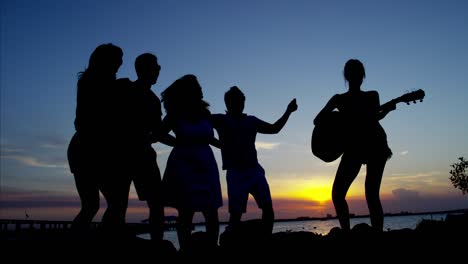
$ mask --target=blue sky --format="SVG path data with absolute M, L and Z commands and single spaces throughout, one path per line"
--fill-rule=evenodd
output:
M 67 144 L 74 131 L 73 123 L 76 104 L 76 74 L 86 68 L 89 56 L 96 46 L 103 43 L 114 43 L 124 49 L 124 61 L 117 77 L 136 78 L 132 63 L 140 53 L 151 52 L 157 55 L 162 68 L 158 82 L 152 89 L 158 94 L 177 78 L 188 73 L 197 75 L 203 87 L 205 97 L 214 113 L 225 112 L 223 94 L 230 86 L 238 85 L 247 97 L 245 112 L 272 123 L 279 118 L 292 98 L 296 98 L 299 107 L 279 135 L 258 135 L 259 161 L 266 169 L 278 217 L 319 216 L 335 212 L 329 201 L 336 163 L 323 163 L 310 152 L 310 140 L 314 117 L 333 94 L 345 92 L 347 88 L 342 76 L 343 65 L 350 58 L 358 58 L 365 64 L 367 76 L 362 89 L 379 91 L 382 103 L 416 89 L 424 89 L 426 96 L 424 102 L 410 105 L 401 104 L 381 122 L 386 131 L 394 156 L 387 164 L 381 190 L 385 212 L 425 211 L 468 208 L 468 198 L 452 186 L 448 178 L 451 165 L 460 157 L 468 157 L 468 88 L 468 15 L 468 3 L 464 1 L 251 1 L 191 1 L 185 0 L 135 1 L 50 1 L 5 0 L 1 2 L 0 83 L 0 218 L 23 217 L 25 209 L 38 218 L 59 218 L 70 220 L 78 209 L 79 201 L 66 159 Z M 367 213 L 363 197 L 365 166 L 349 192 L 351 212 Z M 155 143 L 158 154 L 158 162 L 163 172 L 170 148 Z M 144 214 L 144 207 L 130 211 L 133 220 Z M 224 171 L 220 171 L 224 196 L 226 196 Z M 132 206 L 143 206 L 133 200 L 135 196 L 132 189 Z M 259 210 L 253 206 L 248 210 L 254 214 Z M 214 150 L 220 164 L 219 150 Z M 220 211 L 225 213 L 227 202 Z

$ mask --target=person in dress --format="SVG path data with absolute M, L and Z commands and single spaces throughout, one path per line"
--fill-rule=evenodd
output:
M 191 242 L 192 222 L 195 212 L 201 212 L 205 218 L 207 239 L 210 245 L 216 246 L 218 242 L 219 230 L 218 210 L 222 205 L 221 188 L 217 163 L 210 145 L 219 146 L 214 136 L 214 132 L 210 117 L 209 104 L 203 100 L 203 92 L 196 76 L 190 74 L 182 76 L 161 93 L 161 99 L 167 115 L 163 118 L 163 127 L 168 131 L 172 131 L 176 138 L 176 143 L 168 158 L 166 168 L 163 175 L 163 191 L 165 206 L 176 208 L 178 212 L 177 225 L 177 233 L 181 251 L 190 248 Z

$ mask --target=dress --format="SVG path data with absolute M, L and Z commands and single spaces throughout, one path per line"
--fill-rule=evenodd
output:
M 221 189 L 218 166 L 209 142 L 214 135 L 212 124 L 208 119 L 203 119 L 194 122 L 186 121 L 180 121 L 176 123 L 173 131 L 176 136 L 176 145 L 172 150 L 169 156 L 163 178 L 163 191 L 165 206 L 196 211 L 202 211 L 210 209 L 216 209 L 222 206 L 222 202 Z

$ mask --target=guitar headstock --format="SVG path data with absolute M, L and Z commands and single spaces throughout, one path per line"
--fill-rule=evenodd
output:
M 425 92 L 421 89 L 418 89 L 418 90 L 411 92 L 409 92 L 399 97 L 398 100 L 400 102 L 404 102 L 408 104 L 408 106 L 411 102 L 416 103 L 417 101 L 422 102 L 425 96 Z

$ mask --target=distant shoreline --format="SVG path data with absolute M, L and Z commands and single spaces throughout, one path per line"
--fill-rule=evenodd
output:
M 417 215 L 440 214 L 451 214 L 468 213 L 468 207 L 463 209 L 448 210 L 440 211 L 418 212 L 411 212 L 405 211 L 398 213 L 385 213 L 383 217 L 392 217 Z M 309 217 L 306 216 L 302 217 L 283 219 L 275 219 L 275 222 L 284 222 L 305 221 L 323 221 L 337 219 L 337 216 L 325 217 Z M 368 218 L 370 215 L 357 215 L 351 214 L 351 219 L 358 218 Z M 204 222 L 199 222 L 194 225 L 204 225 Z M 224 221 L 219 224 L 228 224 L 228 222 Z
M 468 207 L 463 209 L 449 210 L 441 211 L 419 212 L 414 213 L 405 211 L 406 212 L 394 213 L 385 213 L 384 215 L 385 217 L 398 216 L 418 215 L 435 214 L 440 214 L 459 213 L 463 213 L 468 212 Z M 321 220 L 338 219 L 336 218 L 338 217 L 335 216 L 331 217 L 300 217 L 292 219 L 278 219 L 274 221 L 281 222 L 293 221 L 314 220 Z M 370 216 L 368 215 L 357 215 L 351 214 L 351 218 L 366 218 Z
M 457 214 L 468 213 L 468 207 L 463 209 L 448 210 L 440 211 L 418 212 L 408 212 L 406 211 L 398 213 L 385 213 L 383 217 L 413 216 L 419 215 L 442 214 Z M 0 223 L 5 224 L 14 222 L 26 225 L 35 223 L 42 224 L 60 224 L 62 225 L 71 224 L 72 221 L 47 220 L 21 219 L 13 219 L 3 218 L 5 219 L 0 219 Z M 302 217 L 293 218 L 285 219 L 275 219 L 275 222 L 283 222 L 306 221 L 324 221 L 337 219 L 336 216 L 322 217 L 309 217 L 306 216 Z M 351 214 L 351 219 L 364 218 L 368 218 L 370 215 L 355 215 Z M 127 224 L 138 226 L 144 226 L 148 223 L 129 222 Z M 206 224 L 203 222 L 198 222 L 193 224 L 197 226 Z M 228 221 L 220 221 L 220 224 L 228 224 Z M 92 222 L 97 226 L 100 222 Z M 255 220 L 254 218 L 249 220 Z

